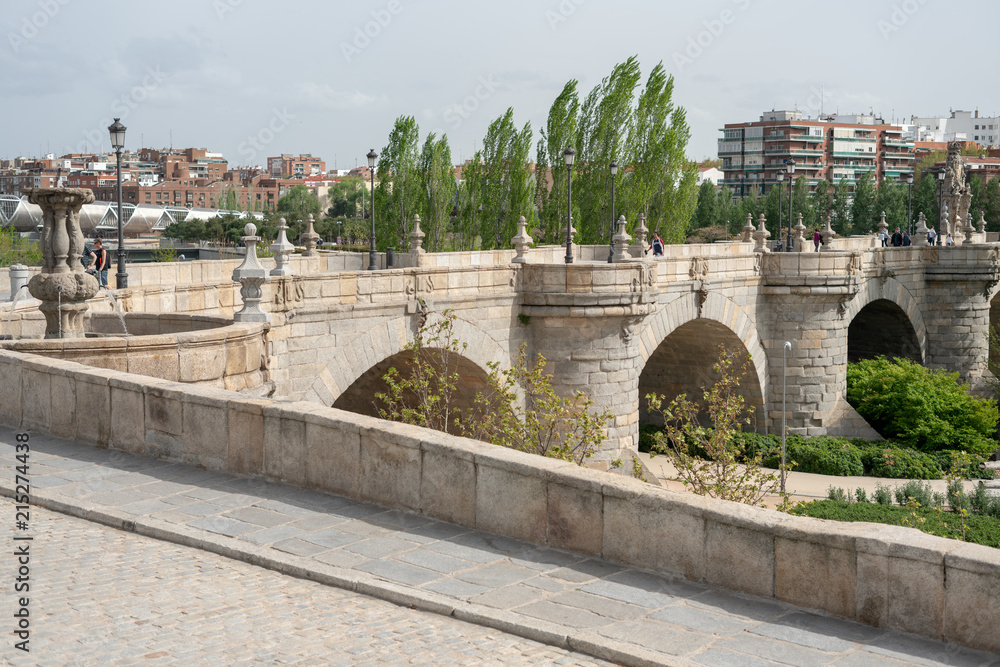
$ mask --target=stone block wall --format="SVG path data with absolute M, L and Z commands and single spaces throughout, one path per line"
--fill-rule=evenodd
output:
M 233 393 L 87 367 L 75 363 L 0 351 L 0 424 L 72 438 L 85 443 L 281 481 L 403 509 L 501 535 L 589 555 L 825 611 L 837 616 L 1000 652 L 1000 606 L 1000 550 L 927 535 L 913 529 L 860 523 L 843 523 L 800 517 L 666 490 L 634 480 L 443 434 L 305 403 L 252 399 Z

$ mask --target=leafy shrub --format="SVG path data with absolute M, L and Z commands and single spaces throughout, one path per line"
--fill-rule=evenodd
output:
M 925 479 L 940 479 L 942 475 L 942 470 L 936 458 L 928 454 L 910 449 L 902 449 L 898 447 L 871 445 L 863 451 L 862 456 L 865 472 L 868 476 L 888 478 Z
M 949 507 L 954 511 L 958 511 L 963 509 L 970 510 L 971 506 L 970 498 L 964 493 L 964 486 L 961 480 L 955 479 L 948 483 L 946 495 Z
M 864 488 L 858 487 L 855 491 L 855 497 L 856 501 L 860 503 L 864 503 L 868 502 L 867 493 Z
M 939 370 L 929 370 L 911 361 L 903 359 L 888 360 L 884 356 L 847 365 L 847 400 L 882 436 L 921 451 L 935 451 L 949 449 L 962 449 L 986 456 L 998 448 L 993 436 L 1000 416 L 995 401 L 969 395 L 967 386 L 959 383 L 957 373 L 949 373 Z
M 937 507 L 943 504 L 944 499 L 941 494 L 935 494 L 928 483 L 912 480 L 903 485 L 895 488 L 894 493 L 896 503 L 902 506 L 907 506 L 909 498 L 913 498 L 923 508 L 928 508 Z
M 984 487 L 980 485 L 969 498 L 969 504 L 972 510 L 975 514 L 993 517 L 1000 520 L 1000 498 L 989 495 Z
M 828 499 L 832 501 L 843 503 L 849 502 L 847 493 L 843 488 L 831 486 L 828 489 Z
M 887 506 L 892 504 L 892 490 L 887 486 L 877 483 L 876 485 L 876 489 L 872 497 L 873 502 L 877 504 Z
M 12 227 L 0 227 L 0 267 L 21 263 L 28 266 L 42 266 L 42 255 L 39 241 L 34 241 L 24 238 Z

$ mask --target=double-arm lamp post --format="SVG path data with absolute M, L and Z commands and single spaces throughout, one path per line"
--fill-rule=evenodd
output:
M 796 163 L 794 159 L 790 159 L 785 162 L 785 167 L 788 175 L 789 185 L 789 209 L 788 226 L 786 250 L 791 253 L 794 249 L 792 234 L 793 200 L 793 187 L 795 167 Z
M 915 231 L 912 218 L 912 187 L 914 180 L 913 173 L 904 175 L 904 179 L 908 187 L 908 204 L 907 209 L 908 231 L 911 237 L 914 235 Z
M 611 205 L 612 221 L 610 234 L 608 263 L 613 263 L 614 245 L 613 239 L 616 233 L 617 220 L 615 206 L 615 184 L 618 166 L 615 162 L 610 162 L 610 173 L 612 178 L 611 189 Z
M 116 152 L 117 177 L 116 181 L 117 199 L 117 249 L 118 261 L 116 277 L 116 289 L 124 289 L 128 287 L 128 276 L 125 269 L 125 260 L 126 254 L 124 246 L 122 203 L 122 184 L 121 161 L 121 152 L 124 146 L 126 127 L 120 123 L 119 118 L 114 118 L 113 124 L 108 128 L 112 146 Z
M 572 232 L 571 217 L 572 205 L 571 201 L 572 197 L 572 168 L 575 157 L 575 150 L 571 147 L 567 147 L 564 151 L 564 161 L 567 168 L 568 179 L 567 182 L 568 192 L 567 215 L 566 240 L 566 248 L 565 263 L 569 264 L 574 262 L 572 251 Z

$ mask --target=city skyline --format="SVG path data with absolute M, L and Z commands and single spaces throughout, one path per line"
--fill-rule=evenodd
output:
M 471 158 L 491 121 L 513 106 L 517 125 L 531 122 L 535 144 L 552 102 L 567 80 L 577 78 L 582 98 L 618 63 L 637 53 L 645 76 L 661 60 L 675 79 L 674 103 L 686 108 L 691 132 L 687 155 L 693 159 L 714 158 L 722 124 L 755 119 L 763 110 L 797 108 L 809 116 L 825 113 L 875 113 L 891 123 L 915 116 L 947 115 L 951 109 L 979 110 L 982 115 L 998 115 L 997 94 L 979 87 L 974 64 L 989 56 L 987 44 L 967 39 L 959 58 L 933 46 L 949 41 L 941 28 L 965 16 L 985 25 L 999 10 L 979 0 L 942 5 L 925 1 L 844 3 L 835 10 L 801 3 L 730 0 L 684 5 L 639 0 L 611 5 L 581 0 L 474 7 L 449 0 L 427 7 L 400 0 L 346 7 L 300 2 L 293 11 L 253 0 L 220 0 L 152 5 L 107 2 L 99 8 L 66 0 L 11 2 L 4 17 L 0 64 L 9 73 L 7 101 L 0 116 L 8 130 L 0 144 L 0 157 L 109 150 L 107 126 L 115 115 L 129 128 L 125 147 L 202 147 L 223 153 L 231 165 L 263 165 L 269 155 L 313 153 L 340 170 L 364 164 L 368 148 L 381 152 L 397 116 L 414 115 L 424 137 L 431 131 L 448 133 L 454 163 Z M 123 38 L 88 42 L 85 36 L 122 34 Z

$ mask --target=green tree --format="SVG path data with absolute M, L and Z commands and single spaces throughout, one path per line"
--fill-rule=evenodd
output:
M 831 222 L 832 229 L 838 234 L 842 236 L 849 236 L 852 232 L 852 221 L 851 217 L 852 213 L 850 201 L 850 189 L 848 183 L 845 179 L 840 179 L 834 189 L 830 208 Z
M 912 206 L 915 220 L 919 217 L 919 213 L 924 212 L 927 226 L 937 229 L 939 221 L 938 201 L 937 192 L 937 180 L 933 174 L 926 174 L 923 178 L 916 182 L 917 184 L 913 192 L 913 201 Z
M 799 214 L 802 214 L 803 220 L 803 224 L 807 226 L 811 223 L 813 216 L 810 200 L 810 187 L 807 177 L 800 175 L 795 180 L 793 188 L 793 205 L 790 210 L 790 214 L 793 218 L 792 225 L 797 224 Z M 788 223 L 787 216 L 789 211 L 786 211 L 785 229 L 787 230 Z
M 983 202 L 983 206 L 988 231 L 1000 231 L 1000 180 L 993 178 L 987 181 L 984 189 Z
M 979 218 L 980 212 L 985 213 L 983 202 L 985 191 L 984 185 L 982 179 L 979 175 L 975 175 L 970 179 L 968 184 L 970 189 L 971 197 L 969 211 L 972 215 L 974 225 Z
M 358 177 L 346 177 L 330 187 L 328 195 L 330 204 L 325 215 L 331 218 L 345 219 L 362 217 L 362 203 L 367 194 L 363 180 Z
M 444 250 L 452 210 L 455 204 L 456 181 L 454 176 L 450 149 L 446 134 L 438 138 L 431 132 L 426 138 L 420 157 L 420 174 L 422 181 L 420 206 L 422 229 L 425 234 L 424 248 L 432 253 Z
M 317 221 L 321 212 L 321 206 L 317 197 L 311 193 L 305 185 L 295 185 L 287 191 L 285 195 L 278 201 L 277 210 L 278 216 L 286 219 L 289 229 L 290 240 L 294 241 L 298 239 L 305 230 L 308 215 L 312 214 Z
M 698 200 L 696 212 L 692 222 L 692 228 L 702 228 L 712 226 L 716 224 L 718 220 L 718 196 L 715 185 L 709 180 L 705 180 L 701 185 L 698 192 Z
M 513 122 L 513 108 L 508 108 L 505 114 L 490 123 L 482 148 L 464 168 L 466 190 L 462 213 L 464 235 L 474 234 L 480 238 L 483 249 L 510 247 L 510 238 L 516 234 L 519 216 L 533 218 L 534 183 L 529 170 L 528 158 L 532 142 L 531 123 L 526 123 L 520 131 Z
M 782 187 L 783 183 L 771 187 L 763 201 L 763 210 L 766 220 L 766 227 L 771 233 L 769 241 L 773 243 L 782 237 L 781 234 L 782 228 L 787 226 L 787 218 L 788 204 L 787 189 Z M 754 221 L 755 226 L 757 222 L 756 215 Z
M 576 145 L 576 139 L 579 103 L 576 80 L 569 80 L 551 106 L 545 127 L 541 130 L 536 155 L 536 166 L 537 204 L 545 241 L 558 241 L 561 231 L 564 236 L 567 190 L 567 171 L 564 166 L 563 153 L 565 149 Z M 547 185 L 547 179 L 551 179 L 551 186 Z
M 413 116 L 400 116 L 396 120 L 387 145 L 383 148 L 378 160 L 375 198 L 376 220 L 376 240 L 378 249 L 383 250 L 389 247 L 406 247 L 406 238 L 414 215 L 420 212 L 422 179 L 419 169 L 419 128 Z
M 831 214 L 834 194 L 834 189 L 830 182 L 824 179 L 819 181 L 812 192 L 809 196 L 809 214 L 803 218 L 803 224 L 810 230 L 816 227 L 820 227 L 824 226 L 827 215 Z
M 897 181 L 885 180 L 877 187 L 875 205 L 875 215 L 876 219 L 880 218 L 881 214 L 885 213 L 890 235 L 897 227 L 904 231 L 907 230 L 906 222 L 907 198 L 907 190 L 905 185 Z
M 869 233 L 875 229 L 878 214 L 875 208 L 876 200 L 876 194 L 872 179 L 871 172 L 865 172 L 858 180 L 854 189 L 851 211 L 852 222 L 851 227 L 851 234 L 862 234 Z
M 743 223 L 738 218 L 737 208 L 734 202 L 734 194 L 732 189 L 727 186 L 723 186 L 718 190 L 716 207 L 717 215 L 717 219 L 716 224 L 723 227 L 727 230 L 727 235 L 731 237 L 739 233 L 739 228 Z

